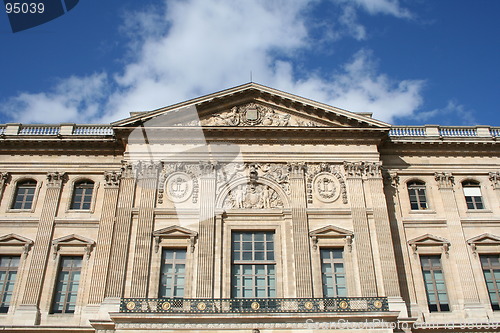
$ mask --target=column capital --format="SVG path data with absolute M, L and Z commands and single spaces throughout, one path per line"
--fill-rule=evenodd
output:
M 348 177 L 356 177 L 360 178 L 364 177 L 373 178 L 382 178 L 382 165 L 380 161 L 374 162 L 368 162 L 362 161 L 352 162 L 344 161 L 344 168 L 346 172 Z
M 118 187 L 120 182 L 121 177 L 121 173 L 120 172 L 112 171 L 106 171 L 105 173 L 104 171 L 105 185 L 104 183 L 105 188 Z
M 200 172 L 201 176 L 208 176 L 215 175 L 215 172 L 218 167 L 218 162 L 216 161 L 200 161 L 199 164 Z
M 64 172 L 48 172 L 47 175 L 47 179 L 48 181 L 47 186 L 50 187 L 61 187 L 66 173 Z
M 290 174 L 291 175 L 303 175 L 305 170 L 306 170 L 306 163 L 304 162 L 289 162 L 288 165 L 287 163 Z
M 161 162 L 155 161 L 140 161 L 138 165 L 138 174 L 139 178 L 157 178 L 158 176 L 158 172 L 163 169 L 162 168 L 163 166 Z
M 396 188 L 398 187 L 400 182 L 400 178 L 397 172 L 395 171 L 387 171 L 387 170 L 383 173 L 383 177 L 386 184 L 394 188 Z
M 9 172 L 0 172 L 0 182 L 2 183 L 6 182 L 9 178 L 10 174 Z
M 489 174 L 489 178 L 492 183 L 493 188 L 496 190 L 500 189 L 500 172 L 498 171 L 496 172 L 490 172 Z
M 437 172 L 435 174 L 434 173 L 435 179 L 438 184 L 439 189 L 452 189 L 454 184 L 454 177 L 451 173 L 445 172 Z

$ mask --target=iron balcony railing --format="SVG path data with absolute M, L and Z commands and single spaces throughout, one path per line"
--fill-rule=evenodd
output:
M 215 314 L 232 313 L 303 313 L 320 312 L 332 313 L 355 312 L 385 312 L 389 311 L 387 297 L 338 297 L 334 298 L 262 298 L 228 299 L 191 299 L 169 298 L 121 298 L 120 312 L 125 313 L 211 313 Z

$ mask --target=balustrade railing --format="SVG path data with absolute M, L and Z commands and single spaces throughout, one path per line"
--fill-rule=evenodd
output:
M 454 127 L 441 127 L 440 126 L 439 131 L 440 136 L 455 137 L 476 137 L 477 135 L 477 130 L 476 128 Z
M 73 135 L 113 135 L 113 128 L 110 126 L 75 126 L 73 130 Z
M 424 127 L 392 127 L 389 134 L 391 136 L 426 136 L 426 128 Z
M 330 313 L 343 312 L 385 312 L 389 311 L 387 297 L 338 297 L 334 298 L 262 298 L 228 299 L 192 299 L 170 298 L 121 298 L 120 312 L 127 313 L 196 313 L 202 314 L 205 313 L 295 313 L 326 312 Z
M 18 134 L 21 135 L 58 135 L 60 131 L 60 127 L 58 126 L 25 126 L 21 127 Z

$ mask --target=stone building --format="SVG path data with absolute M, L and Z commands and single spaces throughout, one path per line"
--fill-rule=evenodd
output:
M 251 83 L 153 111 L 131 113 L 130 117 L 108 125 L 0 125 L 0 329 L 7 332 L 32 331 L 59 332 L 327 332 L 408 332 L 471 331 L 498 331 L 495 326 L 500 319 L 500 188 L 499 127 L 394 126 L 374 119 L 367 113 L 354 113 L 256 84 Z

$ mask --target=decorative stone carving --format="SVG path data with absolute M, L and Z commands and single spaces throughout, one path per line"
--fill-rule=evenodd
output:
M 353 232 L 342 228 L 331 225 L 328 225 L 309 232 L 312 242 L 314 251 L 318 249 L 318 243 L 320 239 L 324 239 L 343 240 L 344 242 L 344 247 L 346 247 L 349 253 L 352 252 L 352 240 L 354 236 Z
M 232 107 L 229 111 L 215 114 L 208 118 L 201 120 L 201 126 L 270 126 L 285 127 L 289 126 L 304 127 L 317 127 L 326 126 L 326 125 L 318 122 L 293 116 L 291 115 L 257 103 L 251 103 L 244 105 Z
M 326 203 L 330 203 L 335 201 L 339 198 L 341 185 L 338 179 L 330 173 L 322 172 L 315 176 L 313 183 L 313 191 L 317 198 L 321 201 Z
M 153 236 L 155 240 L 155 252 L 158 253 L 162 239 L 170 240 L 175 239 L 186 239 L 189 245 L 192 254 L 194 252 L 196 240 L 198 234 L 196 231 L 175 225 L 167 227 L 153 232 Z
M 82 247 L 86 255 L 87 261 L 90 257 L 90 254 L 95 243 L 93 240 L 78 235 L 72 234 L 53 240 L 52 243 L 53 253 L 53 257 L 55 260 L 59 251 L 62 246 L 73 247 Z
M 199 165 L 199 169 L 202 176 L 206 176 L 213 175 L 217 168 L 218 167 L 217 162 L 210 162 L 200 161 Z
M 357 162 L 350 162 L 344 161 L 344 167 L 346 172 L 349 177 L 362 177 L 377 178 L 381 177 L 382 166 L 380 162 L 365 162 L 361 161 Z
M 120 172 L 112 171 L 106 171 L 105 173 L 104 171 L 105 185 L 103 186 L 108 187 L 118 187 L 120 182 L 121 174 Z
M 16 248 L 16 247 L 21 251 L 22 251 L 23 256 L 26 257 L 30 249 L 34 242 L 32 240 L 17 234 L 11 233 L 12 234 L 5 235 L 0 237 L 0 247 L 2 247 L 6 246 L 10 248 Z
M 449 255 L 449 251 L 450 243 L 449 241 L 441 237 L 436 236 L 428 234 L 423 235 L 408 241 L 408 243 L 412 249 L 415 256 L 416 256 L 419 247 L 435 247 L 438 249 L 440 248 L 442 252 L 444 252 L 447 257 Z
M 166 195 L 169 200 L 177 203 L 186 201 L 191 195 L 193 191 L 193 180 L 189 174 L 181 172 L 176 172 L 167 177 L 165 187 L 166 191 Z
M 137 165 L 135 165 L 129 162 L 123 160 L 122 162 L 121 173 L 121 178 L 136 178 L 137 174 Z
M 138 176 L 141 178 L 156 178 L 158 175 L 158 171 L 161 170 L 162 166 L 163 165 L 159 162 L 151 161 L 140 161 L 137 165 L 138 172 Z
M 334 202 L 340 197 L 342 197 L 342 202 L 347 205 L 348 200 L 345 182 L 340 172 L 333 164 L 327 163 L 322 163 L 318 164 L 307 164 L 307 199 L 309 204 L 313 203 L 313 194 L 319 200 L 323 202 Z M 319 183 L 321 179 L 323 179 L 323 184 Z M 325 177 L 328 182 L 328 184 L 325 184 Z M 334 187 L 335 191 L 332 191 Z M 332 193 L 336 192 L 336 194 Z
M 394 171 L 386 171 L 384 174 L 384 179 L 386 182 L 386 184 L 394 188 L 398 188 L 400 179 L 398 173 Z
M 182 202 L 191 197 L 193 203 L 197 203 L 199 188 L 198 178 L 200 174 L 200 168 L 198 163 L 163 163 L 163 169 L 160 175 L 158 187 L 158 204 L 162 204 L 164 198 L 165 190 L 169 190 L 167 179 L 173 181 L 171 189 L 170 187 L 171 192 L 166 194 L 169 199 L 173 202 Z M 180 175 L 181 179 L 177 179 L 179 183 L 175 184 L 176 179 L 171 177 L 175 174 Z M 183 182 L 188 179 L 187 183 Z
M 454 178 L 451 173 L 441 172 L 436 172 L 435 175 L 435 180 L 437 181 L 439 189 L 440 188 L 452 188 L 454 184 Z
M 61 187 L 64 179 L 65 173 L 63 172 L 51 172 L 47 173 L 47 179 L 48 181 L 47 186 L 50 187 Z
M 283 208 L 283 203 L 278 194 L 275 190 L 264 184 L 252 184 L 239 185 L 231 190 L 225 199 L 223 204 L 223 208 L 230 209 L 249 209 L 272 208 Z
M 495 254 L 500 248 L 500 237 L 489 233 L 484 233 L 480 235 L 467 240 L 467 242 L 471 248 L 473 255 L 477 257 L 478 248 L 478 246 L 481 251 L 480 247 L 486 247 L 488 252 L 492 250 L 493 247 L 494 249 Z
M 500 172 L 496 171 L 498 172 L 490 172 L 489 174 L 489 178 L 492 183 L 493 188 L 497 190 L 500 189 Z

